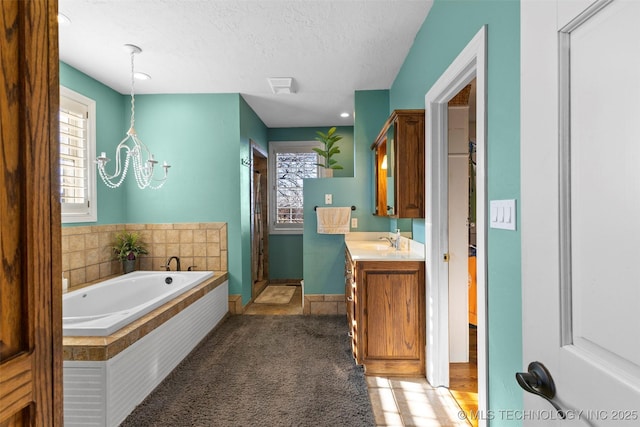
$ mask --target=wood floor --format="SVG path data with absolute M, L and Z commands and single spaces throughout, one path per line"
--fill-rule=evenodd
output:
M 478 386 L 477 363 L 477 328 L 469 326 L 469 363 L 450 363 L 450 391 L 466 415 L 472 426 L 478 426 L 477 417 L 473 415 L 478 413 Z

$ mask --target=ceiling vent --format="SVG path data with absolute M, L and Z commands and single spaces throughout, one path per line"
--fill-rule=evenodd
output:
M 269 84 L 273 93 L 277 95 L 280 94 L 291 94 L 295 93 L 293 86 L 293 78 L 287 77 L 273 77 L 268 79 Z

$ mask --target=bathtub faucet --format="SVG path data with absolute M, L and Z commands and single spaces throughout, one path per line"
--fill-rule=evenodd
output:
M 175 259 L 176 263 L 176 271 L 181 271 L 180 261 L 179 257 L 175 256 L 171 256 L 167 261 L 166 265 L 164 266 L 166 269 L 166 271 L 171 271 L 170 266 L 171 261 Z

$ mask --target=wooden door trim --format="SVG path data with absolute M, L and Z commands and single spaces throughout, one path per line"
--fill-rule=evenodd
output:
M 60 236 L 60 214 L 58 180 L 58 144 L 59 72 L 57 10 L 57 0 L 33 0 L 26 2 L 0 2 L 0 13 L 5 26 L 0 38 L 4 66 L 0 78 L 3 89 L 0 95 L 0 118 L 3 131 L 1 135 L 3 151 L 0 155 L 4 205 L 0 207 L 3 217 L 0 227 L 4 242 L 0 249 L 4 279 L 1 284 L 3 293 L 17 292 L 19 296 L 9 300 L 2 299 L 2 303 L 18 302 L 19 307 L 3 318 L 3 333 L 11 331 L 12 336 L 21 338 L 4 345 L 5 359 L 0 362 L 0 404 L 1 422 L 11 425 L 62 425 L 62 308 Z M 14 239 L 13 245 L 5 243 Z

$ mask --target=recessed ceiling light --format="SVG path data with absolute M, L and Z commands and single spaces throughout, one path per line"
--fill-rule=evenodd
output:
M 151 78 L 151 76 L 145 73 L 139 72 L 135 72 L 134 74 L 134 78 L 138 80 L 150 80 Z
M 340 117 L 345 118 L 349 117 L 351 115 L 347 112 L 342 112 L 340 115 Z
M 58 13 L 57 18 L 58 24 L 61 26 L 67 26 L 71 24 L 71 20 L 65 15 L 61 13 Z

